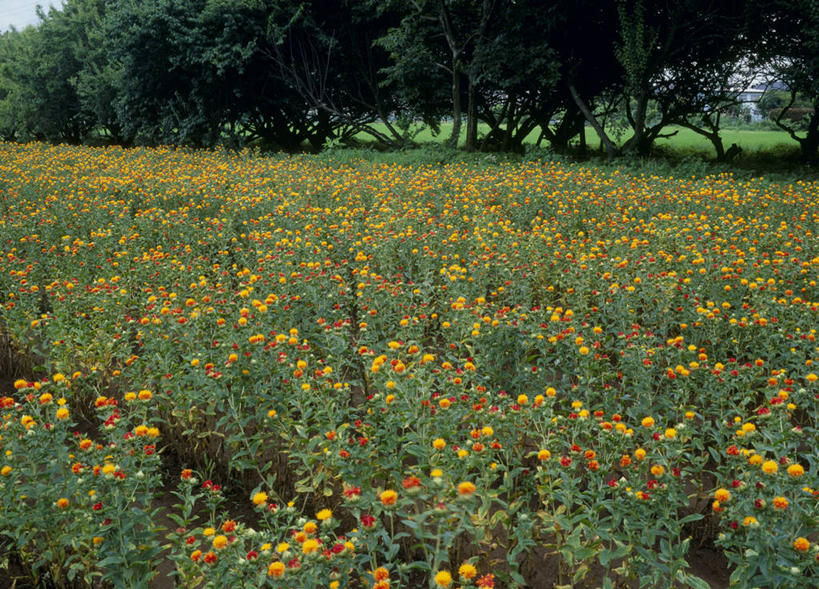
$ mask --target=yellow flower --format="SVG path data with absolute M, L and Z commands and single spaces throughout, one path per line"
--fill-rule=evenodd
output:
M 211 536 L 215 534 L 215 529 L 211 527 L 208 527 L 203 530 L 203 535 L 207 537 Z
M 287 542 L 282 542 L 278 544 L 276 548 L 276 552 L 281 554 L 282 553 L 286 552 L 289 550 L 290 546 Z
M 312 538 L 305 541 L 302 546 L 302 550 L 304 554 L 310 554 L 317 551 L 319 547 L 319 542 L 315 539 Z
M 260 506 L 266 503 L 268 498 L 267 493 L 263 492 L 257 492 L 252 496 L 252 501 L 256 506 Z
M 383 505 L 387 506 L 391 506 L 395 504 L 397 500 L 398 494 L 393 490 L 389 490 L 389 489 L 382 492 L 379 497 Z
M 471 563 L 465 562 L 459 567 L 458 572 L 459 576 L 465 580 L 468 581 L 474 578 L 477 574 L 477 570 Z
M 227 546 L 228 540 L 225 535 L 217 535 L 212 539 L 212 544 L 215 549 L 221 549 Z
M 59 498 L 56 503 L 58 508 L 62 509 L 66 508 L 69 504 L 69 500 L 66 498 Z
M 803 467 L 799 464 L 790 464 L 787 469 L 787 473 L 792 477 L 797 478 L 802 476 L 805 472 Z
M 538 460 L 543 461 L 548 460 L 551 456 L 551 455 L 550 451 L 546 449 L 543 449 L 538 452 Z
M 64 407 L 60 407 L 56 412 L 56 418 L 59 420 L 64 420 L 68 418 L 69 416 L 69 411 L 68 409 Z
M 731 495 L 730 491 L 724 488 L 721 488 L 716 490 L 714 494 L 714 498 L 718 501 L 722 503 L 726 502 L 730 499 Z
M 275 561 L 268 566 L 267 575 L 277 578 L 282 577 L 286 571 L 286 567 L 284 563 L 279 561 Z
M 437 572 L 434 578 L 435 582 L 438 587 L 449 587 L 451 584 L 453 579 L 449 571 L 444 570 Z
M 651 417 L 649 416 L 644 418 L 641 422 L 641 425 L 646 428 L 650 428 L 654 426 L 655 422 L 655 420 Z
M 432 444 L 434 448 L 438 450 L 443 450 L 441 449 L 445 448 L 446 444 L 445 440 L 441 438 L 438 438 L 434 440 Z
M 0 475 L 5 476 L 9 476 L 12 471 L 13 470 L 11 466 L 7 465 L 4 465 L 0 470 Z
M 333 517 L 332 516 L 332 511 L 329 509 L 322 509 L 316 514 L 316 518 L 320 521 L 323 521 L 328 520 Z
M 776 462 L 772 460 L 768 460 L 763 463 L 761 469 L 767 474 L 775 474 L 778 470 L 778 466 Z

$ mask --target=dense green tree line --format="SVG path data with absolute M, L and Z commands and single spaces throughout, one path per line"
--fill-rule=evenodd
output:
M 61 8 L 40 12 L 40 25 L 0 36 L 0 137 L 9 140 L 87 141 L 102 138 L 124 144 L 172 144 L 197 146 L 258 144 L 286 150 L 313 149 L 366 134 L 387 147 L 410 145 L 419 123 L 437 130 L 442 119 L 452 121 L 449 143 L 470 150 L 522 150 L 522 140 L 533 132 L 559 152 L 579 138 L 583 146 L 587 125 L 599 135 L 602 149 L 612 156 L 622 151 L 646 154 L 671 125 L 682 125 L 710 139 L 719 158 L 726 154 L 720 135 L 721 116 L 740 104 L 740 91 L 763 74 L 788 90 L 777 102 L 775 121 L 798 141 L 807 160 L 815 158 L 819 147 L 819 0 L 251 0 L 65 0 Z M 630 139 L 622 146 L 615 133 L 630 130 Z

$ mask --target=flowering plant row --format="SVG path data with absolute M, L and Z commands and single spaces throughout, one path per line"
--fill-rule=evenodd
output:
M 728 175 L 697 178 L 642 177 L 551 163 L 425 166 L 341 164 L 310 158 L 155 149 L 99 149 L 0 144 L 4 189 L 0 283 L 10 383 L 2 398 L 0 437 L 0 567 L 66 585 L 145 586 L 160 561 L 170 559 L 179 586 L 435 587 L 663 585 L 708 586 L 691 566 L 692 545 L 715 546 L 729 561 L 731 582 L 738 586 L 802 587 L 819 574 L 819 485 L 817 347 L 817 186 L 737 180 Z

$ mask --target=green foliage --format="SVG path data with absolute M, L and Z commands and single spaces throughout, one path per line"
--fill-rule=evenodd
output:
M 422 125 L 436 133 L 446 126 L 451 147 L 462 142 L 466 150 L 524 152 L 526 142 L 547 143 L 558 153 L 576 150 L 584 157 L 592 143 L 602 142 L 613 157 L 618 150 L 649 156 L 660 139 L 682 127 L 699 134 L 712 144 L 718 159 L 733 157 L 724 147 L 724 117 L 738 110 L 740 91 L 763 70 L 789 93 L 768 92 L 761 105 L 801 148 L 809 161 L 819 149 L 819 119 L 816 115 L 819 13 L 814 0 L 764 2 L 760 0 L 690 0 L 661 3 L 630 0 L 537 2 L 504 0 L 343 1 L 179 0 L 141 1 L 71 0 L 40 14 L 41 23 L 22 31 L 10 31 L 0 36 L 0 137 L 14 141 L 109 142 L 124 144 L 245 147 L 297 151 L 359 145 L 363 137 L 383 148 L 404 149 L 423 137 Z M 583 125 L 591 124 L 602 137 L 587 142 Z

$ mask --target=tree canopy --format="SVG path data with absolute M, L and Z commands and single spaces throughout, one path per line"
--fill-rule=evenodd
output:
M 361 136 L 393 148 L 411 144 L 416 126 L 424 123 L 437 132 L 443 120 L 452 121 L 449 144 L 469 150 L 521 150 L 524 138 L 534 133 L 560 152 L 576 139 L 585 147 L 585 127 L 591 127 L 610 156 L 624 150 L 644 154 L 676 124 L 706 136 L 722 158 L 721 115 L 740 106 L 742 90 L 764 78 L 773 90 L 763 100 L 773 120 L 799 142 L 805 159 L 816 159 L 819 142 L 819 0 L 660 0 L 558 0 L 549 3 L 519 0 L 66 0 L 61 8 L 39 13 L 39 25 L 0 35 L 0 139 L 75 142 L 106 140 L 124 144 L 165 144 L 199 146 L 258 144 L 283 150 L 319 149 L 331 142 L 350 142 Z M 630 139 L 621 147 L 611 134 L 619 129 L 630 129 Z

